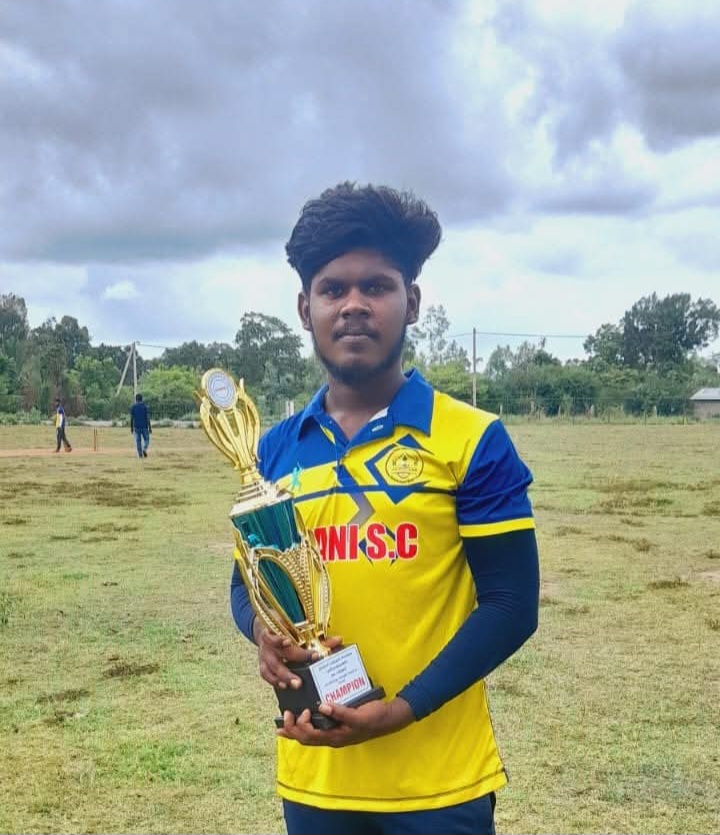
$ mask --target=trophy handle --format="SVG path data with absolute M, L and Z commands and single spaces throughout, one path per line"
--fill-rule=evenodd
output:
M 258 411 L 253 401 L 245 392 L 243 379 L 237 386 L 227 373 L 219 369 L 211 369 L 202 376 L 202 392 L 193 391 L 193 395 L 198 404 L 201 423 L 209 439 L 233 464 L 235 470 L 239 471 L 243 484 L 254 483 L 262 479 L 257 472 L 257 450 L 260 433 L 260 420 Z M 223 396 L 219 399 L 208 391 L 209 380 L 222 380 L 224 385 Z
M 294 643 L 326 655 L 329 651 L 322 642 L 327 633 L 330 598 L 329 580 L 318 555 L 309 542 L 305 541 L 284 551 L 266 547 L 250 548 L 236 529 L 234 531 L 236 545 L 234 556 L 256 614 L 268 631 L 287 637 Z M 281 570 L 290 584 L 297 598 L 302 614 L 301 618 L 295 619 L 288 614 L 288 605 L 281 602 L 261 568 L 261 561 L 265 561 Z

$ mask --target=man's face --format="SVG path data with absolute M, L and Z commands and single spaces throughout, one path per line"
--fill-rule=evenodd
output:
M 400 361 L 407 326 L 418 320 L 420 292 L 416 284 L 406 285 L 401 272 L 381 254 L 373 250 L 354 250 L 327 263 L 313 278 L 308 294 L 301 292 L 297 303 L 303 327 L 311 333 L 316 353 L 332 377 L 349 385 L 366 382 L 375 378 Z

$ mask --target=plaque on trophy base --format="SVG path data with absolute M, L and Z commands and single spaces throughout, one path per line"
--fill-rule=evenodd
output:
M 336 726 L 335 720 L 318 712 L 317 708 L 321 702 L 331 702 L 353 707 L 358 707 L 366 702 L 383 698 L 385 693 L 382 688 L 374 687 L 365 669 L 356 644 L 341 648 L 317 661 L 300 664 L 288 663 L 288 668 L 302 680 L 302 686 L 298 689 L 278 690 L 278 700 L 281 714 L 287 709 L 297 717 L 306 708 L 310 708 L 312 726 L 327 729 Z M 275 720 L 276 727 L 283 727 L 282 715 Z

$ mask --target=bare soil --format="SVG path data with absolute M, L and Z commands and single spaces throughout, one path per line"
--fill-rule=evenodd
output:
M 39 457 L 55 455 L 55 449 L 29 448 L 22 449 L 16 448 L 12 449 L 0 449 L 0 458 L 21 457 Z M 62 455 L 129 455 L 128 450 L 123 448 L 117 447 L 102 448 L 96 451 L 89 447 L 74 447 L 70 453 L 61 452 L 56 454 Z

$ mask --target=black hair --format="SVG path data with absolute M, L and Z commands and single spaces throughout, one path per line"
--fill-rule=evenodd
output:
M 135 396 L 135 397 L 136 402 L 140 402 L 144 399 L 143 398 L 142 394 L 138 393 Z
M 379 252 L 397 267 L 408 285 L 416 279 L 424 263 L 440 243 L 442 231 L 437 216 L 425 202 L 406 191 L 401 192 L 386 186 L 360 186 L 351 182 L 344 182 L 322 192 L 319 198 L 307 201 L 285 247 L 289 264 L 299 273 L 305 292 L 309 291 L 312 279 L 322 267 L 336 258 L 356 249 L 369 249 Z

